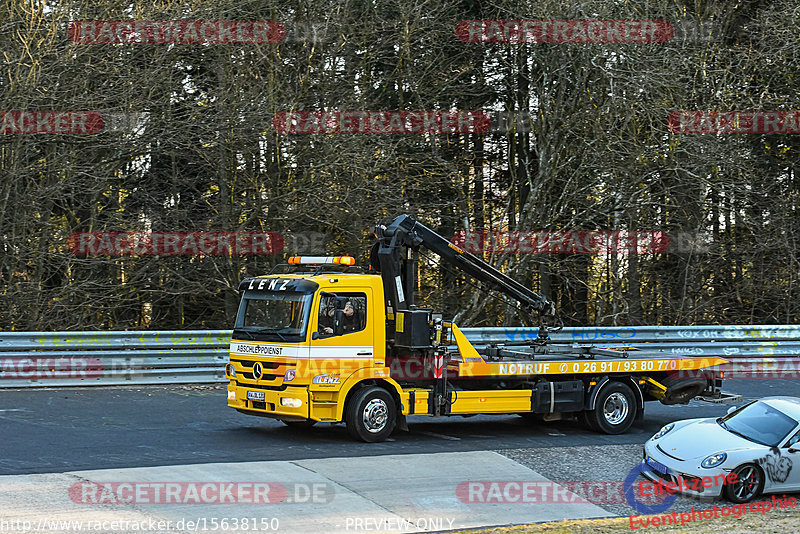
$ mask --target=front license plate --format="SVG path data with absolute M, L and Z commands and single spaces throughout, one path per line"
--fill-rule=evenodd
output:
M 669 468 L 659 462 L 655 460 L 648 456 L 645 463 L 654 470 L 664 475 L 669 475 Z
M 263 401 L 265 400 L 265 392 L 259 391 L 247 391 L 247 392 L 246 396 L 248 400 Z

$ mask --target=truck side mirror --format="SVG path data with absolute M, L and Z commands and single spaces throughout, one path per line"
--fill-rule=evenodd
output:
M 333 317 L 333 336 L 341 336 L 344 332 L 344 321 L 345 315 L 343 309 L 335 309 Z

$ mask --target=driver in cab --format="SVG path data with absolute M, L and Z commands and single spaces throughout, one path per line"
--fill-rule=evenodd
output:
M 356 331 L 360 329 L 354 307 L 351 301 L 346 300 L 343 310 L 344 319 L 343 324 L 343 333 L 347 333 Z M 334 314 L 334 308 L 332 307 L 326 311 L 320 314 L 319 329 L 320 333 L 324 335 L 332 335 L 334 332 L 333 328 Z

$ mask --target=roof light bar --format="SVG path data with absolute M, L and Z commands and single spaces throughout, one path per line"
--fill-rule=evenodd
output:
M 350 256 L 324 257 L 311 256 L 293 256 L 288 259 L 289 264 L 328 264 L 349 265 L 347 266 L 355 265 L 355 259 Z

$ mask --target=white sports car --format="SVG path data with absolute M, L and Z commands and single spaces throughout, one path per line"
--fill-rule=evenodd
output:
M 718 497 L 722 494 L 731 501 L 739 503 L 748 502 L 763 493 L 800 491 L 800 397 L 768 397 L 730 410 L 726 416 L 717 418 L 684 420 L 666 425 L 645 444 L 641 469 L 643 476 L 657 483 L 655 489 L 663 492 L 678 492 L 696 496 Z

